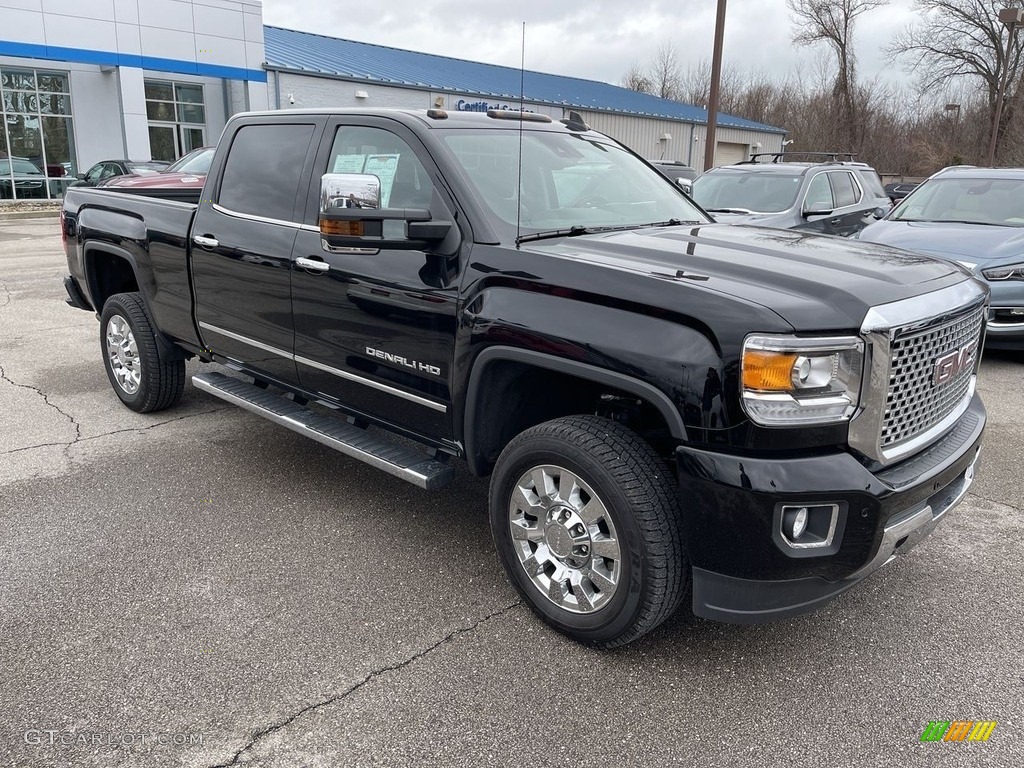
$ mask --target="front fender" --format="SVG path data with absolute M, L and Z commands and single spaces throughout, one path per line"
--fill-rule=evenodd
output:
M 674 439 L 686 442 L 688 426 L 702 426 L 702 402 L 710 376 L 718 381 L 718 402 L 722 415 L 718 427 L 725 426 L 725 373 L 719 352 L 705 331 L 663 318 L 559 296 L 504 287 L 490 287 L 478 294 L 464 313 L 459 332 L 457 367 L 467 371 L 461 396 L 455 397 L 455 404 L 464 404 L 462 413 L 455 413 L 456 424 L 461 428 L 467 456 L 473 457 L 473 425 L 477 417 L 476 408 L 487 367 L 501 359 L 554 370 L 633 394 L 654 406 L 665 420 Z

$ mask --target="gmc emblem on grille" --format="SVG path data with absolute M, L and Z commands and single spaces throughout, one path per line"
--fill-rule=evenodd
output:
M 942 385 L 953 379 L 962 372 L 970 369 L 974 365 L 977 342 L 973 342 L 959 349 L 948 353 L 937 359 L 933 371 L 933 385 Z

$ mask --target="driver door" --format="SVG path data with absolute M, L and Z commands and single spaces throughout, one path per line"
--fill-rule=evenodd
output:
M 458 289 L 452 261 L 425 250 L 387 249 L 329 249 L 322 243 L 318 225 L 321 176 L 326 173 L 363 173 L 380 178 L 381 208 L 428 209 L 433 219 L 453 221 L 453 202 L 440 187 L 438 171 L 412 132 L 394 120 L 346 116 L 329 122 L 315 161 L 304 222 L 295 242 L 292 281 L 292 304 L 295 332 L 294 351 L 301 387 L 375 420 L 400 425 L 422 437 L 445 443 L 452 439 L 451 394 Z M 316 268 L 303 268 L 298 261 L 317 264 Z

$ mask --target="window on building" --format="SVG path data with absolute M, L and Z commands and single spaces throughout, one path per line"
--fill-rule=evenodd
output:
M 31 199 L 59 197 L 74 178 L 77 171 L 69 79 L 68 73 L 30 69 L 1 67 L 0 75 L 0 199 Z
M 151 154 L 153 159 L 171 162 L 205 144 L 206 122 L 203 88 L 201 84 L 154 80 L 145 80 L 145 90 Z

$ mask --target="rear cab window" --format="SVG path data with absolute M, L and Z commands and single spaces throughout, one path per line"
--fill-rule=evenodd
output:
M 303 168 L 316 125 L 310 124 L 252 124 L 243 126 L 236 132 L 231 143 L 221 178 L 217 199 L 218 204 L 231 212 L 283 222 L 295 221 L 298 193 L 303 180 Z

